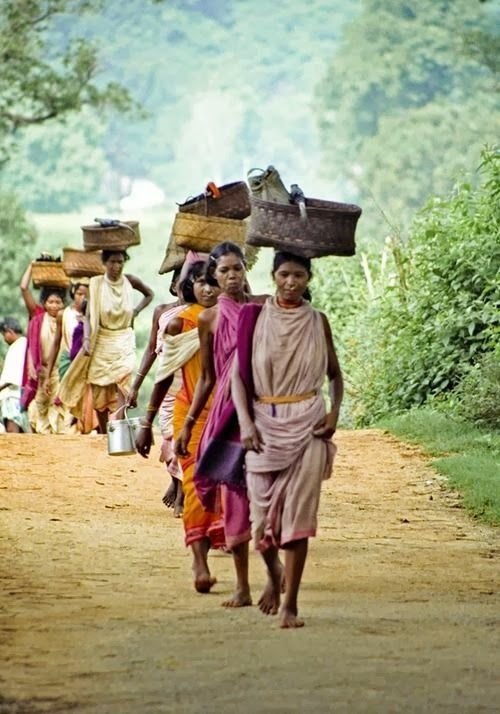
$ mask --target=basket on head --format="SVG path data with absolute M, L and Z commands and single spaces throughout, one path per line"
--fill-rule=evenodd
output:
M 287 205 L 262 200 L 251 196 L 252 210 L 247 240 L 249 245 L 271 247 L 277 250 L 284 250 L 308 258 L 322 257 L 327 255 L 350 256 L 355 255 L 355 228 L 362 211 L 358 205 L 305 198 L 306 218 L 302 218 L 299 206 L 292 204 Z
M 179 212 L 216 217 L 223 217 L 237 220 L 241 220 L 250 215 L 251 210 L 249 190 L 244 181 L 230 183 L 219 187 L 212 182 L 207 185 L 205 192 L 187 200 L 183 204 L 179 204 Z
M 230 241 L 244 248 L 247 227 L 243 221 L 217 217 L 208 217 L 187 213 L 177 213 L 173 224 L 172 233 L 178 246 L 201 253 L 210 253 L 215 246 L 225 241 Z
M 91 277 L 102 274 L 106 271 L 101 259 L 102 251 L 87 251 L 66 246 L 63 250 L 63 266 L 67 275 L 74 278 L 85 277 Z
M 35 288 L 49 287 L 60 288 L 68 288 L 70 284 L 70 280 L 64 270 L 63 265 L 60 261 L 50 260 L 36 260 L 32 262 L 32 281 Z
M 136 221 L 127 221 L 123 222 L 117 222 L 113 225 L 103 226 L 99 224 L 82 226 L 83 238 L 83 243 L 85 251 L 108 250 L 124 250 L 129 247 L 135 245 L 139 245 L 141 241 L 139 229 L 139 223 Z
M 164 258 L 159 270 L 159 274 L 164 274 L 175 270 L 182 267 L 186 258 L 187 250 L 177 245 L 172 231 L 171 233 L 167 245 Z

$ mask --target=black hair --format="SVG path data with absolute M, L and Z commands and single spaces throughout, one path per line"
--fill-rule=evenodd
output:
M 172 276 L 171 282 L 169 287 L 169 291 L 171 295 L 177 298 L 178 296 L 177 288 L 182 269 L 182 267 L 177 267 L 179 268 L 174 269 Z
M 6 317 L 0 321 L 0 332 L 4 333 L 9 330 L 19 335 L 23 335 L 23 331 L 19 322 L 16 318 L 12 317 Z
M 72 283 L 69 292 L 71 299 L 74 299 L 76 292 L 78 288 L 83 286 L 88 288 L 88 282 L 81 282 L 77 281 L 74 283 Z
M 273 275 L 279 268 L 283 263 L 288 262 L 294 262 L 302 266 L 308 273 L 309 277 L 312 277 L 311 259 L 296 255 L 290 252 L 284 251 L 277 251 L 274 256 L 272 270 Z
M 208 284 L 212 286 L 218 287 L 218 283 L 215 277 L 215 268 L 217 267 L 217 263 L 220 258 L 226 255 L 234 254 L 240 258 L 244 266 L 246 267 L 246 261 L 242 250 L 238 245 L 230 241 L 226 241 L 219 244 L 210 252 L 206 266 L 205 277 Z
M 66 300 L 66 288 L 47 286 L 43 286 L 40 290 L 39 299 L 41 304 L 44 305 L 45 303 L 51 295 L 55 295 L 61 298 L 64 304 Z
M 191 304 L 197 302 L 194 293 L 194 284 L 197 279 L 205 275 L 206 261 L 202 260 L 193 262 L 189 267 L 187 274 L 179 285 L 179 290 L 185 303 Z
M 130 257 L 125 249 L 121 248 L 116 248 L 114 249 L 103 249 L 101 257 L 102 263 L 106 263 L 112 255 L 118 254 L 123 255 L 125 261 L 129 260 Z

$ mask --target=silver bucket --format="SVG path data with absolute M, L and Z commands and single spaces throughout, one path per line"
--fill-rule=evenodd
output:
M 125 410 L 124 414 L 125 419 L 109 421 L 107 427 L 108 455 L 127 455 L 136 453 L 135 442 L 135 435 L 136 431 L 140 426 L 140 417 L 128 418 Z

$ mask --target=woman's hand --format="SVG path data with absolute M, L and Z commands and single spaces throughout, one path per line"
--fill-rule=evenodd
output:
M 240 435 L 242 445 L 247 451 L 251 450 L 259 453 L 263 451 L 262 447 L 265 443 L 263 440 L 261 435 L 254 422 L 250 422 L 245 428 L 241 428 Z
M 137 406 L 138 391 L 136 388 L 132 387 L 128 393 L 126 400 L 126 408 L 136 408 Z
M 148 424 L 143 424 L 141 423 L 136 436 L 135 441 L 135 445 L 138 453 L 144 458 L 148 458 L 153 440 L 152 429 L 152 425 Z
M 83 340 L 82 346 L 83 354 L 88 356 L 91 354 L 90 351 L 90 339 L 86 336 Z
M 176 456 L 185 457 L 191 455 L 187 448 L 191 439 L 192 429 L 192 424 L 184 424 L 184 425 L 178 438 L 175 440 L 174 449 Z
M 314 426 L 313 431 L 313 436 L 324 439 L 330 439 L 335 432 L 339 415 L 338 409 L 334 409 L 326 414 L 323 420 Z

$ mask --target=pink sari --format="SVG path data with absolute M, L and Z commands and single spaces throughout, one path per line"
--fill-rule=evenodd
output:
M 217 380 L 215 393 L 202 436 L 197 456 L 197 463 L 194 480 L 197 492 L 201 502 L 206 510 L 216 513 L 220 494 L 222 498 L 222 507 L 227 546 L 231 548 L 251 539 L 249 504 L 243 470 L 234 483 L 217 483 L 216 474 L 201 471 L 198 464 L 200 457 L 211 441 L 223 435 L 233 443 L 239 442 L 239 429 L 235 410 L 230 393 L 231 369 L 236 350 L 238 318 L 242 305 L 222 294 L 218 299 L 218 310 L 217 323 L 214 338 L 214 361 Z

